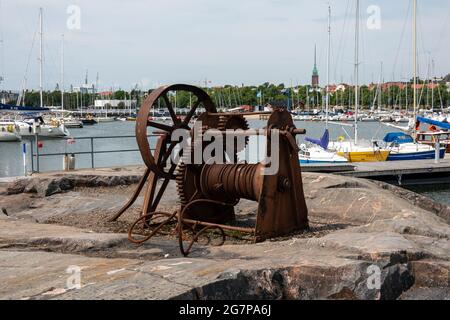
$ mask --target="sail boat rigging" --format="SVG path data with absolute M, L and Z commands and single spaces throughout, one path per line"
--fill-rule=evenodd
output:
M 359 138 L 358 133 L 359 107 L 360 102 L 359 73 L 359 69 L 360 63 L 359 58 L 360 36 L 360 0 L 356 0 L 355 21 L 355 38 L 354 59 L 355 57 L 354 65 L 355 95 L 354 93 L 355 98 L 354 102 L 355 106 L 354 110 L 353 141 L 339 141 L 330 143 L 329 149 L 336 151 L 338 155 L 343 156 L 351 162 L 373 162 L 386 161 L 390 151 L 382 149 L 375 143 L 366 146 L 362 144 Z

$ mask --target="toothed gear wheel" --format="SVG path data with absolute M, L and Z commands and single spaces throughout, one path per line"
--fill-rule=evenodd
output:
M 203 142 L 195 139 L 191 145 L 191 154 L 184 154 L 181 158 L 177 168 L 176 179 L 177 190 L 181 204 L 184 205 L 188 204 L 193 196 L 195 196 L 197 188 L 199 184 L 197 181 L 199 177 L 199 173 L 203 165 L 199 165 L 193 164 L 193 160 L 194 150 Z M 203 133 L 207 132 L 208 127 L 206 126 L 202 128 Z M 191 190 L 191 186 L 195 187 Z
M 177 190 L 181 204 L 184 205 L 188 204 L 197 194 L 197 192 L 200 188 L 200 173 L 204 165 L 188 164 L 194 162 L 189 160 L 194 160 L 187 157 L 193 157 L 193 151 L 198 147 L 204 149 L 205 146 L 200 146 L 204 141 L 194 140 L 191 146 L 191 155 L 183 155 L 178 166 L 176 177 Z M 201 116 L 199 120 L 203 120 L 206 125 L 202 127 L 203 134 L 209 129 L 214 128 L 221 131 L 232 130 L 248 130 L 249 126 L 248 123 L 244 117 L 240 115 L 223 115 L 216 118 L 209 118 L 206 116 Z M 235 147 L 233 155 L 227 155 L 231 158 L 236 156 L 236 154 L 244 150 L 248 142 L 248 136 L 245 140 L 245 145 L 239 148 Z
M 249 130 L 249 125 L 247 121 L 244 116 L 238 115 L 223 115 L 219 117 L 218 128 L 220 131 L 233 130 L 245 130 L 243 131 Z M 241 146 L 235 146 L 235 153 L 239 153 L 245 149 L 248 143 L 249 139 L 247 136 L 245 139 L 245 145 Z M 233 155 L 229 155 L 230 157 Z

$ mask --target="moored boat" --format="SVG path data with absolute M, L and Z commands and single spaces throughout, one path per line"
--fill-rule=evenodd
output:
M 116 119 L 111 117 L 98 117 L 94 119 L 98 122 L 96 123 L 105 123 L 112 122 L 116 121 Z
M 94 125 L 98 123 L 92 116 L 88 116 L 84 118 L 80 118 L 80 119 L 84 126 L 85 125 Z
M 436 156 L 436 151 L 434 146 L 415 142 L 413 137 L 407 134 L 400 132 L 387 134 L 383 141 L 386 143 L 386 148 L 391 151 L 387 160 L 388 161 L 420 160 L 430 159 L 434 159 Z M 446 148 L 440 148 L 440 157 L 442 160 L 445 156 Z
M 12 122 L 0 122 L 0 142 L 13 142 L 20 141 L 21 137 L 17 129 L 16 125 Z
M 77 118 L 69 117 L 70 118 L 65 118 L 61 119 L 61 121 L 67 129 L 68 128 L 83 128 L 83 122 Z
M 387 161 L 390 151 L 382 148 L 377 144 L 373 142 L 372 146 L 359 143 L 357 145 L 352 141 L 339 141 L 330 143 L 329 149 L 336 151 L 338 155 L 346 158 L 350 162 L 382 162 Z
M 329 132 L 327 128 L 320 140 L 306 137 L 306 141 L 312 145 L 307 146 L 303 143 L 300 147 L 299 155 L 300 163 L 304 164 L 319 163 L 347 163 L 348 159 L 338 154 L 334 151 L 328 150 L 329 142 Z
M 335 152 L 329 151 L 317 146 L 306 147 L 305 145 L 300 146 L 299 159 L 301 164 L 327 164 L 348 163 L 348 160 L 346 158 L 339 155 Z
M 70 136 L 70 133 L 64 125 L 64 124 L 59 121 L 55 119 L 51 120 L 50 123 L 45 123 L 42 117 L 38 117 L 33 119 L 26 119 L 19 121 L 15 121 L 15 123 L 19 129 L 19 133 L 22 137 L 33 136 L 35 135 L 33 131 L 33 123 L 35 122 L 39 124 L 39 131 L 38 136 L 43 137 L 56 137 L 54 138 L 61 137 Z

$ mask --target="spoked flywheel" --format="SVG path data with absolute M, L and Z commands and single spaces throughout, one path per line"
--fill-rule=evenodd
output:
M 155 90 L 146 98 L 139 111 L 136 123 L 136 136 L 138 145 L 145 165 L 160 178 L 171 179 L 175 179 L 174 173 L 165 169 L 167 161 L 175 148 L 179 142 L 175 141 L 171 142 L 159 156 L 157 160 L 151 151 L 147 135 L 147 128 L 151 127 L 161 131 L 169 137 L 175 130 L 180 129 L 191 130 L 190 121 L 198 109 L 202 107 L 209 113 L 216 113 L 217 111 L 213 102 L 206 92 L 199 88 L 194 86 L 177 84 L 177 85 L 164 86 Z M 179 92 L 181 91 L 187 92 L 191 94 L 194 102 L 185 118 L 182 120 L 178 118 L 169 97 L 171 92 Z M 156 106 L 161 102 L 165 105 L 170 115 L 172 121 L 172 125 L 157 122 L 149 119 L 150 114 L 152 107 Z M 194 98 L 198 98 L 196 102 Z

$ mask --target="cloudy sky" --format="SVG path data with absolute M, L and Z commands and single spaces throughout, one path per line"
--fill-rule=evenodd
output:
M 94 82 L 98 71 L 100 87 L 129 89 L 136 84 L 148 88 L 161 84 L 180 82 L 196 84 L 208 80 L 210 85 L 235 84 L 257 84 L 267 82 L 293 84 L 310 82 L 315 43 L 318 49 L 318 64 L 322 84 L 325 80 L 327 39 L 327 0 L 95 0 L 1 0 L 0 19 L 3 42 L 1 72 L 5 78 L 3 88 L 19 89 L 26 74 L 28 88 L 38 88 L 38 41 L 33 39 L 38 29 L 38 7 L 44 8 L 44 84 L 47 89 L 53 89 L 60 80 L 60 58 L 61 34 L 65 37 L 66 86 L 81 84 L 88 69 L 90 82 Z M 361 82 L 379 81 L 380 73 L 380 61 L 384 63 L 384 80 L 400 80 L 412 76 L 412 23 L 411 0 L 361 0 Z M 431 59 L 435 61 L 435 72 L 438 76 L 450 73 L 450 2 L 446 0 L 419 0 L 419 50 L 421 75 L 426 76 Z M 352 82 L 356 0 L 329 0 L 332 7 L 332 51 L 331 82 Z M 376 9 L 378 6 L 381 19 L 378 29 Z

